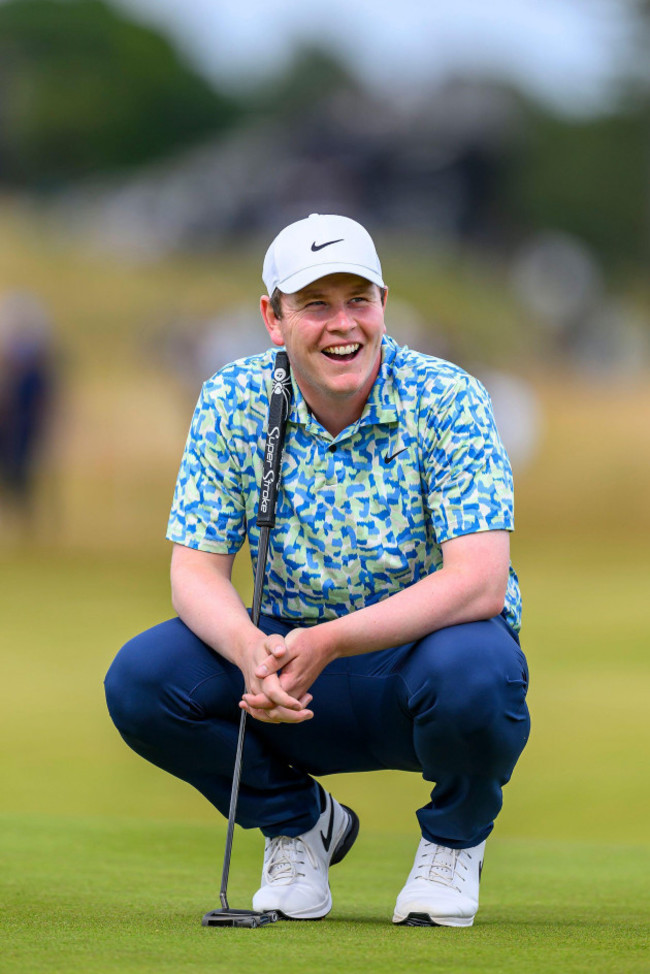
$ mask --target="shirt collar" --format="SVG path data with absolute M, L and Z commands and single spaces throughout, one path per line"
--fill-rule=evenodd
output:
M 397 422 L 399 418 L 398 411 L 398 400 L 393 379 L 393 362 L 399 346 L 391 337 L 384 335 L 382 339 L 382 360 L 379 372 L 371 391 L 361 416 L 356 425 L 361 426 L 375 424 Z

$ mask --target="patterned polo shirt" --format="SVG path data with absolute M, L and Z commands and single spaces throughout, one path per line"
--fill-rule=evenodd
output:
M 479 382 L 454 364 L 399 346 L 393 339 L 383 336 L 381 368 L 360 419 L 334 437 L 312 415 L 295 381 L 283 456 L 275 526 L 271 532 L 261 613 L 307 625 L 331 619 L 377 602 L 442 567 L 441 543 L 474 532 L 514 529 L 512 473 L 496 428 L 488 394 Z M 254 568 L 259 537 L 256 519 L 268 403 L 275 348 L 228 365 L 204 384 L 191 424 L 176 485 L 167 536 L 173 542 L 209 552 L 236 553 L 248 537 Z M 504 609 L 505 618 L 516 631 L 520 627 L 521 603 L 516 574 L 511 566 Z

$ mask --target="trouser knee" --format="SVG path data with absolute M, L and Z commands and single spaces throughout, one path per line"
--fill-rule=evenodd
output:
M 189 652 L 184 666 L 185 641 L 196 639 L 179 620 L 171 620 L 140 634 L 125 644 L 117 655 L 105 678 L 105 690 L 108 710 L 122 736 L 145 736 L 157 732 L 174 717 L 190 718 L 198 716 L 197 709 L 187 688 L 191 689 L 191 676 L 192 660 Z
M 423 640 L 415 649 L 414 664 L 408 674 L 411 690 L 409 706 L 414 717 L 419 745 L 435 747 L 438 754 L 445 753 L 456 762 L 463 753 L 466 770 L 487 773 L 512 765 L 527 741 L 529 722 L 526 700 L 528 676 L 525 658 L 516 641 L 497 619 L 442 630 Z
M 207 719 L 216 717 L 237 723 L 240 715 L 238 703 L 243 687 L 243 679 L 239 670 L 210 649 L 178 619 L 172 619 L 140 634 L 126 644 L 117 655 L 104 681 L 108 709 L 115 724 L 124 737 L 152 738 L 163 731 L 170 734 Z
M 150 723 L 159 709 L 162 686 L 156 679 L 139 650 L 138 636 L 122 647 L 109 669 L 104 682 L 107 706 L 112 720 L 121 734 L 140 736 L 141 731 Z
M 513 637 L 494 627 L 495 619 L 484 622 L 461 625 L 441 630 L 422 640 L 414 649 L 412 659 L 409 664 L 407 679 L 411 692 L 409 704 L 421 713 L 433 708 L 439 716 L 456 714 L 469 729 L 477 729 L 491 720 L 493 714 L 503 709 L 510 687 L 517 686 L 526 690 L 528 679 L 527 667 L 524 655 Z

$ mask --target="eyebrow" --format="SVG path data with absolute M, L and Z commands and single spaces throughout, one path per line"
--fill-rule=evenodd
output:
M 327 292 L 321 288 L 308 286 L 306 288 L 292 295 L 299 300 L 303 300 L 306 298 L 312 299 L 326 296 Z M 360 279 L 359 283 L 351 286 L 348 291 L 348 295 L 353 295 L 369 291 L 374 287 L 373 283 L 369 281 L 365 282 Z

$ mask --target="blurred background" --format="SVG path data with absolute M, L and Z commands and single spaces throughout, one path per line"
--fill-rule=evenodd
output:
M 343 213 L 364 222 L 376 239 L 390 291 L 387 327 L 401 342 L 457 362 L 485 381 L 516 473 L 518 522 L 512 548 L 525 602 L 523 643 L 531 662 L 534 732 L 499 825 L 504 835 L 648 838 L 647 717 L 649 615 L 650 375 L 650 7 L 642 0 L 457 0 L 455 4 L 384 3 L 368 0 L 243 0 L 238 5 L 213 0 L 0 0 L 0 555 L 3 680 L 0 727 L 5 738 L 3 811 L 210 818 L 213 814 L 188 788 L 143 765 L 118 740 L 102 707 L 101 676 L 123 640 L 170 615 L 165 526 L 177 469 L 199 384 L 223 363 L 267 347 L 258 309 L 262 254 L 284 224 L 314 211 Z M 381 827 L 410 830 L 417 782 L 404 778 Z M 381 775 L 345 781 L 342 799 L 373 806 L 386 781 Z M 248 598 L 251 572 L 241 557 L 237 583 Z

